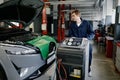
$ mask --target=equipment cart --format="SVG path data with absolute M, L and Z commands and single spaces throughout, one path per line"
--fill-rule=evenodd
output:
M 57 56 L 58 60 L 61 59 L 61 64 L 63 64 L 63 66 L 66 72 L 66 75 L 63 70 L 59 69 L 61 70 L 58 70 L 60 75 L 61 75 L 61 77 L 65 76 L 65 75 L 67 76 L 67 80 L 88 80 L 88 67 L 89 53 L 88 55 L 89 49 L 89 41 L 87 40 L 85 40 L 81 38 L 69 37 L 71 38 L 66 38 L 59 46 L 57 52 Z M 57 80 L 59 80 L 59 76 L 57 73 Z M 59 62 L 57 63 L 59 64 Z M 57 66 L 59 67 L 59 65 Z

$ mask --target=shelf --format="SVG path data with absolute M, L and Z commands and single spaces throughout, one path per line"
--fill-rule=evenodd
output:
M 63 62 L 61 62 L 65 65 L 69 65 L 74 66 L 83 67 L 83 65 L 75 64 Z

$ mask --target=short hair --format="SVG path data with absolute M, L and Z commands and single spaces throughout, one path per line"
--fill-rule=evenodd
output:
M 80 11 L 78 10 L 72 10 L 71 14 L 75 13 L 76 15 L 80 15 Z

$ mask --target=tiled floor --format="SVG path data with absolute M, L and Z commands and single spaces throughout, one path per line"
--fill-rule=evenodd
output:
M 92 41 L 93 47 L 93 54 L 92 67 L 91 65 L 92 71 L 92 77 L 89 77 L 89 80 L 120 80 L 120 74 L 118 74 L 115 70 L 112 59 L 111 58 L 107 58 L 105 55 L 105 47 L 101 46 L 97 46 L 99 45 L 97 44 L 93 42 Z M 54 69 L 50 69 L 52 70 L 49 70 L 46 74 L 41 77 L 35 80 L 49 80 L 49 76 L 52 75 L 53 75 Z

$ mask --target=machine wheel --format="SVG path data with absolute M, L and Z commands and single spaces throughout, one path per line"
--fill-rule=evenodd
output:
M 5 73 L 2 67 L 0 65 L 0 80 L 7 80 Z

